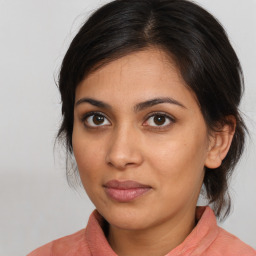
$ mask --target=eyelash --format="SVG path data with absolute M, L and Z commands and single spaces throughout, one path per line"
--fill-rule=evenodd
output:
M 155 125 L 157 126 L 148 126 L 152 129 L 163 130 L 167 128 L 172 125 L 176 121 L 174 117 L 165 113 L 161 112 L 153 112 L 149 114 L 146 118 L 144 122 L 149 120 L 150 118 L 158 116 L 164 117 L 164 118 L 169 120 L 170 122 L 169 124 L 162 126 L 161 125 L 159 126 Z
M 105 125 L 99 125 L 97 126 L 98 125 L 93 126 L 89 125 L 86 124 L 86 120 L 90 117 L 93 117 L 95 115 L 101 116 L 108 120 L 108 119 L 104 114 L 100 112 L 96 112 L 92 111 L 93 112 L 89 112 L 82 116 L 81 120 L 86 128 L 95 129 L 101 128 L 101 127 Z
M 148 126 L 152 129 L 158 130 L 162 130 L 170 126 L 174 123 L 176 122 L 175 118 L 165 113 L 161 112 L 153 112 L 148 115 L 143 123 L 153 117 L 160 116 L 165 118 L 169 120 L 170 122 L 169 124 L 162 126 L 161 125 L 151 126 L 150 125 Z M 109 122 L 110 123 L 111 123 L 107 117 L 102 113 L 101 112 L 97 112 L 91 111 L 93 112 L 89 112 L 82 116 L 81 120 L 86 128 L 93 129 L 98 129 L 107 125 L 97 125 L 93 126 L 86 124 L 86 120 L 90 117 L 92 117 L 95 115 L 101 116 L 108 120 Z

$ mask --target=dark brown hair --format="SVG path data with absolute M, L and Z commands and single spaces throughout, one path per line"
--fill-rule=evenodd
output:
M 184 0 L 116 0 L 105 5 L 92 14 L 82 27 L 73 40 L 63 60 L 59 76 L 59 88 L 62 100 L 62 110 L 63 120 L 57 137 L 65 143 L 67 152 L 72 155 L 73 114 L 76 85 L 90 73 L 112 61 L 133 52 L 143 50 L 149 47 L 157 47 L 161 49 L 175 61 L 179 68 L 182 76 L 187 85 L 195 94 L 209 131 L 216 130 L 220 125 L 230 124 L 227 117 L 231 115 L 236 118 L 236 128 L 234 136 L 229 152 L 219 168 L 210 170 L 205 168 L 204 186 L 207 197 L 212 205 L 218 217 L 222 212 L 227 215 L 230 209 L 230 199 L 228 195 L 228 180 L 243 151 L 246 128 L 238 110 L 243 88 L 243 76 L 239 61 L 222 26 L 214 17 L 201 7 L 191 2 Z

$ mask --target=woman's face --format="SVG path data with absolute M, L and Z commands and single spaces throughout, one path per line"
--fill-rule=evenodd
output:
M 91 74 L 78 85 L 75 98 L 73 135 L 72 139 L 74 153 L 83 185 L 88 195 L 98 210 L 110 224 L 118 228 L 136 230 L 149 228 L 169 221 L 178 220 L 189 214 L 194 214 L 196 204 L 204 176 L 204 167 L 208 154 L 209 143 L 206 125 L 194 95 L 186 86 L 176 66 L 169 60 L 161 50 L 149 49 L 144 51 L 133 53 L 114 61 L 95 72 Z

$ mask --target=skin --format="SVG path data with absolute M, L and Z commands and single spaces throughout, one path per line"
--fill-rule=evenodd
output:
M 145 255 L 164 255 L 181 243 L 188 235 L 195 226 L 195 217 L 196 205 L 204 177 L 204 167 L 217 168 L 228 151 L 232 138 L 232 133 L 227 128 L 227 133 L 214 134 L 210 137 L 203 117 L 194 94 L 187 87 L 174 63 L 160 50 L 151 48 L 140 52 L 136 52 L 121 58 L 110 63 L 86 77 L 77 87 L 74 111 L 74 126 L 72 139 L 74 154 L 84 188 L 99 212 L 109 222 L 109 229 L 108 240 L 114 251 L 120 256 Z M 129 202 L 119 202 L 112 199 L 105 193 L 104 184 L 111 180 L 132 180 L 152 187 L 149 191 L 141 196 Z M 175 103 L 161 103 L 135 111 L 135 105 L 156 98 L 167 98 L 173 99 Z M 83 117 L 91 111 L 100 112 L 102 122 L 94 123 L 95 116 Z M 83 99 L 88 98 L 106 103 L 110 107 L 96 106 Z M 160 124 L 155 122 L 155 117 L 164 114 L 171 118 L 160 116 L 161 120 Z

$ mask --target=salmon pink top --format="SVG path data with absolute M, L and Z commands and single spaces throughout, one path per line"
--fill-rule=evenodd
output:
M 165 256 L 256 256 L 256 250 L 247 245 L 233 235 L 221 228 L 217 226 L 216 219 L 214 214 L 210 207 L 197 207 L 196 217 L 198 221 L 197 225 L 183 242 L 167 254 Z M 29 254 L 28 256 L 117 256 L 110 246 L 105 236 L 102 228 L 105 222 L 102 216 L 95 210 L 90 216 L 87 227 L 71 235 L 53 241 L 37 249 Z

